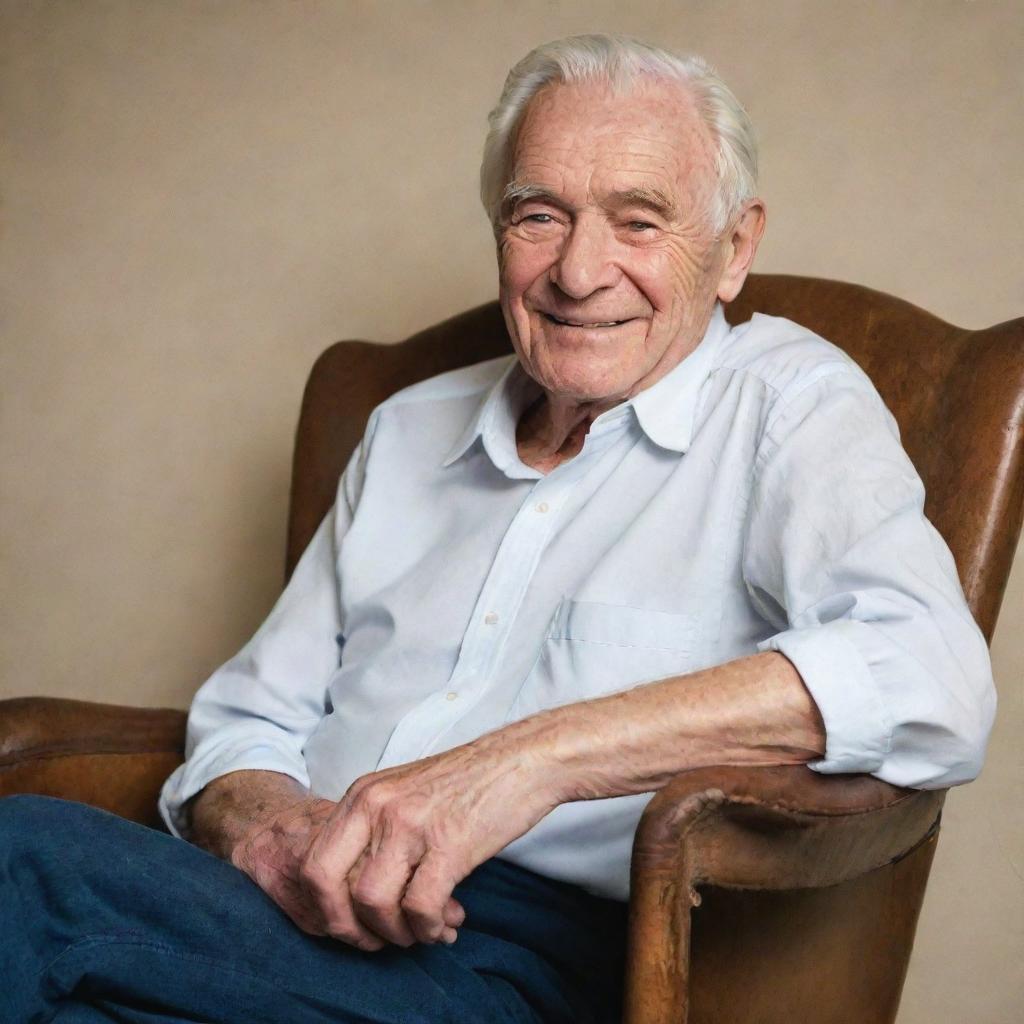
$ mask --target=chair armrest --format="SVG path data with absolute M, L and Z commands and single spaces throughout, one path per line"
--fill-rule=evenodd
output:
M 144 824 L 160 827 L 156 801 L 162 782 L 183 759 L 186 713 L 170 709 L 136 708 L 52 698 L 19 698 L 0 701 L 0 796 L 29 793 L 60 797 L 88 803 Z
M 701 903 L 697 887 L 704 884 L 734 889 L 783 890 L 831 886 L 866 873 L 900 858 L 930 836 L 937 824 L 945 792 L 900 789 L 867 775 L 823 776 L 801 765 L 762 768 L 712 767 L 682 773 L 654 797 L 646 808 L 634 841 L 631 871 L 630 930 L 625 1021 L 636 1024 L 686 1019 L 691 908 Z

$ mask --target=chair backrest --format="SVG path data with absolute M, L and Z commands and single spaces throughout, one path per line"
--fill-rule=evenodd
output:
M 755 311 L 790 318 L 842 347 L 869 374 L 900 426 L 903 445 L 926 483 L 926 512 L 954 553 L 969 605 L 986 638 L 990 640 L 1009 573 L 1024 509 L 1024 318 L 976 331 L 957 328 L 902 300 L 859 286 L 820 279 L 780 275 L 751 275 L 738 299 L 725 310 L 730 323 L 746 322 Z M 506 353 L 512 349 L 496 302 L 463 313 L 393 346 L 341 341 L 326 350 L 315 363 L 306 387 L 295 444 L 286 567 L 288 575 L 333 500 L 339 475 L 361 436 L 372 408 L 397 390 L 429 376 Z

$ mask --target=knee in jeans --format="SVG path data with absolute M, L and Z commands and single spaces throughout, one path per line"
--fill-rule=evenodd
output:
M 5 854 L 28 848 L 37 850 L 51 838 L 65 844 L 74 833 L 75 825 L 74 819 L 80 811 L 79 805 L 49 797 L 27 794 L 19 794 L 0 799 L 0 848 Z

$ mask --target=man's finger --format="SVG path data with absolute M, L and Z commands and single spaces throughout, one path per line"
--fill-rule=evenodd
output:
M 443 916 L 445 924 L 448 928 L 455 929 L 459 927 L 464 923 L 466 916 L 465 910 L 461 903 L 453 896 L 448 899 L 445 906 Z
M 326 934 L 322 918 L 309 901 L 308 896 L 296 882 L 277 866 L 262 860 L 254 860 L 247 872 L 252 879 L 300 929 L 311 935 L 322 936 Z
M 446 921 L 446 913 L 450 913 L 449 901 L 461 910 L 461 905 L 452 899 L 451 893 L 461 877 L 453 868 L 451 862 L 441 854 L 430 850 L 419 864 L 405 892 L 401 905 L 410 926 L 420 942 L 431 943 L 446 939 L 450 931 L 454 930 Z
M 298 882 L 307 892 L 322 916 L 327 934 L 367 951 L 379 950 L 386 944 L 384 939 L 365 926 L 355 912 L 349 887 L 348 875 L 369 841 L 369 827 L 364 814 L 355 812 L 333 815 L 307 849 L 298 873 Z
M 365 850 L 358 865 L 358 874 L 355 869 L 349 874 L 350 891 L 357 916 L 371 931 L 393 943 L 407 948 L 418 940 L 406 920 L 400 903 L 418 856 L 418 851 L 412 851 L 402 844 L 400 837 L 394 836 L 378 845 L 375 854 Z

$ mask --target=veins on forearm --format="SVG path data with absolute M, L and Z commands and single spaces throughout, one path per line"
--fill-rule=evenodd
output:
M 512 725 L 523 748 L 540 752 L 558 786 L 558 803 L 658 791 L 681 771 L 714 765 L 761 766 L 804 763 L 824 753 L 825 733 L 820 714 L 794 666 L 780 653 L 766 652 L 693 673 L 645 684 L 623 692 L 546 711 Z

